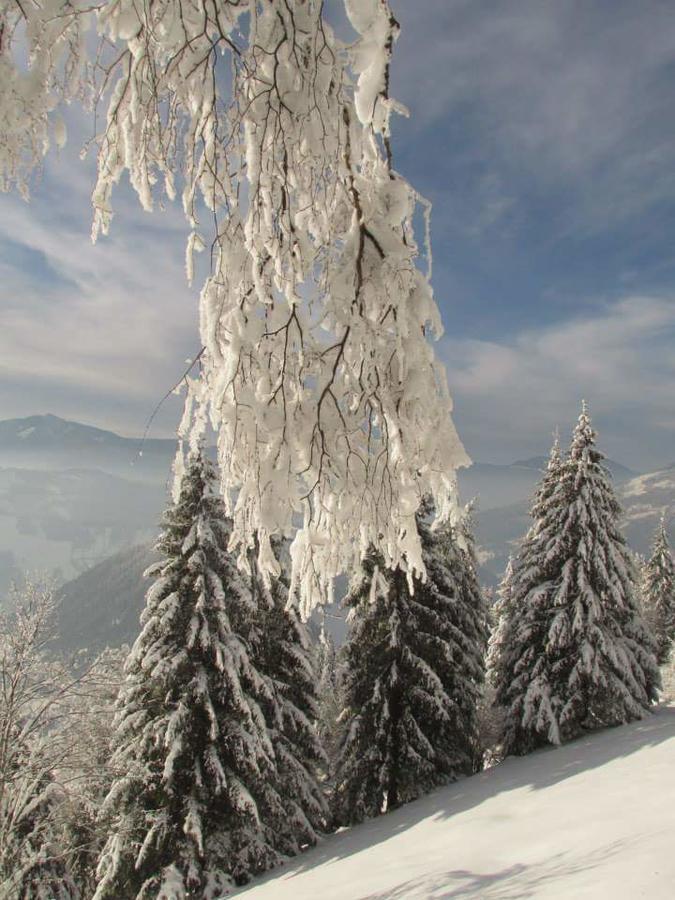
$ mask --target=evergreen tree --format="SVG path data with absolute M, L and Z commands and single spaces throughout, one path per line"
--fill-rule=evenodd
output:
M 357 822 L 397 806 L 474 769 L 477 753 L 477 708 L 483 680 L 486 633 L 486 611 L 476 576 L 471 544 L 464 551 L 449 526 L 432 532 L 427 523 L 430 507 L 425 503 L 416 517 L 427 570 L 427 582 L 415 580 L 413 593 L 403 570 L 387 570 L 374 552 L 363 561 L 361 574 L 346 598 L 351 626 L 346 651 L 344 730 L 337 767 L 334 808 L 337 823 Z
M 533 522 L 522 542 L 515 559 L 511 560 L 501 585 L 497 625 L 492 635 L 488 652 L 488 678 L 495 691 L 494 703 L 501 714 L 503 733 L 501 743 L 512 752 L 526 752 L 533 747 L 530 732 L 521 727 L 524 691 L 530 671 L 535 667 L 545 641 L 544 619 L 538 619 L 535 610 L 541 598 L 536 589 L 549 578 L 554 578 L 554 567 L 546 556 L 546 548 L 556 527 L 556 516 L 551 513 L 551 499 L 559 481 L 562 462 L 559 439 L 556 433 L 544 475 L 536 490 L 530 512 Z M 531 604 L 533 616 L 525 622 L 522 614 Z M 551 735 L 552 741 L 557 737 L 556 733 Z
M 330 702 L 331 698 L 335 698 L 338 692 L 338 678 L 337 655 L 335 644 L 331 635 L 326 629 L 324 621 L 321 626 L 316 654 L 316 668 L 318 676 L 318 693 L 321 707 L 322 702 Z M 323 713 L 320 717 L 320 729 L 324 727 L 324 718 Z
M 284 855 L 295 855 L 305 846 L 316 844 L 320 832 L 325 831 L 328 815 L 327 805 L 318 780 L 318 773 L 326 761 L 317 729 L 318 707 L 316 675 L 308 632 L 294 608 L 286 608 L 290 584 L 284 574 L 267 589 L 253 565 L 254 586 L 260 626 L 254 653 L 256 668 L 270 681 L 271 697 L 263 706 L 267 719 L 269 735 L 275 752 L 274 786 L 282 802 L 281 814 L 274 823 L 273 840 L 275 848 Z M 275 545 L 276 557 L 281 556 L 281 544 Z
M 526 539 L 515 568 L 511 598 L 513 614 L 496 702 L 506 711 L 503 745 L 506 753 L 524 753 L 546 742 L 559 743 L 589 729 L 622 723 L 640 717 L 657 696 L 658 674 L 651 640 L 635 598 L 633 561 L 619 527 L 620 508 L 595 443 L 595 435 L 584 403 L 567 458 L 549 469 L 533 511 L 536 520 Z
M 340 661 L 333 639 L 322 624 L 317 651 L 318 693 L 319 712 L 318 723 L 318 733 L 327 758 L 324 775 L 327 785 L 332 786 L 333 776 L 335 771 L 341 734 L 339 719 L 344 707 Z
M 486 661 L 486 679 L 494 688 L 498 684 L 502 674 L 508 647 L 509 632 L 513 622 L 513 599 L 514 557 L 509 555 L 506 568 L 497 590 L 497 600 L 494 606 L 494 613 L 495 621 L 489 637 Z
M 14 761 L 16 768 L 1 797 L 4 808 L 2 812 L 12 818 L 14 827 L 4 835 L 7 842 L 0 850 L 0 896 L 20 900 L 80 900 L 81 894 L 71 872 L 59 813 L 62 802 L 61 793 L 48 769 L 40 758 L 44 745 L 42 739 L 34 741 L 31 747 L 16 732 L 8 736 L 15 744 Z
M 672 646 L 675 639 L 675 570 L 665 525 L 665 518 L 662 518 L 654 536 L 651 555 L 643 567 L 642 598 L 645 615 L 655 637 L 657 646 L 657 663 L 664 666 L 669 660 Z
M 147 571 L 156 578 L 147 595 L 140 634 L 127 660 L 125 681 L 118 698 L 113 763 L 117 776 L 104 805 L 114 824 L 99 863 L 96 899 L 220 897 L 233 882 L 240 884 L 278 861 L 269 823 L 281 817 L 280 802 L 273 789 L 274 755 L 261 708 L 272 700 L 267 681 L 256 671 L 249 655 L 248 632 L 256 611 L 250 589 L 226 551 L 230 531 L 221 500 L 213 494 L 213 469 L 201 453 L 191 454 L 176 504 L 165 514 L 164 530 L 157 546 L 164 560 Z

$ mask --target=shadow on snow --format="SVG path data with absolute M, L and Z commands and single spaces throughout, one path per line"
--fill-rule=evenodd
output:
M 282 872 L 287 880 L 317 867 L 344 859 L 387 840 L 429 818 L 447 819 L 476 807 L 496 795 L 527 787 L 535 791 L 547 788 L 585 771 L 601 767 L 612 761 L 675 737 L 675 706 L 660 706 L 643 720 L 583 736 L 562 746 L 541 749 L 525 757 L 510 757 L 492 768 L 439 789 L 394 811 L 328 837 L 316 847 L 235 893 L 245 893 L 247 889 L 271 881 Z M 544 867 L 516 864 L 496 872 L 479 874 L 463 870 L 450 870 L 422 881 L 406 882 L 384 893 L 369 894 L 364 900 L 394 900 L 405 897 L 414 888 L 417 896 L 452 898 L 475 896 L 497 900 L 531 896 L 543 882 L 562 874 L 569 874 L 592 867 L 623 849 L 622 842 L 615 842 L 580 859 L 566 861 L 567 854 L 560 853 L 552 857 Z

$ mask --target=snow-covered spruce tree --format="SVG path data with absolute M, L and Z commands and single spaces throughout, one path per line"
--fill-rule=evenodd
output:
M 494 691 L 494 701 L 503 732 L 500 736 L 500 744 L 513 753 L 523 753 L 531 749 L 531 734 L 521 728 L 524 688 L 529 682 L 532 668 L 542 656 L 546 641 L 544 620 L 538 614 L 538 606 L 542 596 L 537 590 L 548 579 L 554 577 L 554 567 L 546 558 L 546 548 L 557 527 L 557 515 L 552 513 L 551 498 L 559 482 L 562 463 L 559 440 L 557 433 L 550 452 L 546 470 L 536 490 L 530 512 L 533 521 L 518 550 L 516 557 L 511 560 L 501 585 L 497 624 L 492 633 L 488 647 L 487 678 Z M 528 619 L 523 619 L 527 610 Z M 551 737 L 555 741 L 557 732 Z
M 422 571 L 421 549 L 414 521 L 419 495 L 432 494 L 439 517 L 449 516 L 455 495 L 455 469 L 469 462 L 453 426 L 445 373 L 430 344 L 443 331 L 432 291 L 427 204 L 393 166 L 389 117 L 404 110 L 389 95 L 389 67 L 399 27 L 386 0 L 344 0 L 349 41 L 339 39 L 325 17 L 323 0 L 107 0 L 84 6 L 65 0 L 0 1 L 0 188 L 28 189 L 30 174 L 51 143 L 63 147 L 67 133 L 58 107 L 83 95 L 108 108 L 97 144 L 99 174 L 93 194 L 94 236 L 108 231 L 112 218 L 112 193 L 125 171 L 146 211 L 181 192 L 188 230 L 186 269 L 192 279 L 194 253 L 209 246 L 211 266 L 200 297 L 202 398 L 217 431 L 224 493 L 242 563 L 257 533 L 260 570 L 270 576 L 279 573 L 270 546 L 271 536 L 293 534 L 298 510 L 303 518 L 292 548 L 293 574 L 305 610 L 324 595 L 337 572 L 354 571 L 369 544 L 379 551 L 387 565 Z M 98 50 L 84 36 L 90 28 L 102 37 Z M 427 220 L 421 241 L 414 224 Z
M 481 723 L 483 735 L 481 742 L 489 756 L 493 758 L 503 730 L 503 711 L 496 703 L 497 686 L 502 682 L 506 663 L 509 635 L 513 622 L 513 591 L 514 557 L 510 554 L 505 570 L 497 590 L 497 599 L 490 611 L 489 624 L 490 631 L 486 659 L 486 676 L 481 707 Z
M 486 613 L 469 548 L 462 551 L 449 526 L 432 532 L 429 526 L 430 504 L 425 503 L 416 517 L 429 579 L 424 583 L 415 579 L 413 594 L 405 571 L 386 569 L 375 553 L 370 553 L 363 562 L 361 574 L 344 601 L 350 609 L 350 630 L 346 651 L 344 730 L 335 779 L 334 816 L 338 825 L 358 822 L 411 800 L 461 774 L 473 771 L 477 754 L 477 730 L 476 711 L 483 681 L 486 632 Z
M 317 658 L 316 667 L 318 675 L 318 733 L 327 758 L 327 766 L 324 772 L 325 784 L 330 787 L 336 766 L 341 733 L 339 718 L 344 707 L 343 692 L 342 664 L 332 637 L 322 623 L 317 650 Z
M 192 452 L 176 503 L 165 514 L 164 529 L 157 546 L 164 559 L 148 571 L 156 577 L 147 594 L 140 634 L 127 660 L 125 681 L 118 697 L 113 762 L 117 775 L 103 808 L 112 818 L 111 832 L 99 862 L 96 899 L 221 897 L 228 887 L 272 866 L 278 859 L 268 824 L 282 815 L 273 786 L 274 756 L 261 707 L 271 699 L 267 681 L 256 671 L 249 657 L 247 635 L 256 612 L 249 588 L 225 549 L 230 533 L 221 500 L 212 494 L 214 471 L 201 452 Z
M 497 599 L 493 611 L 495 621 L 489 637 L 486 661 L 486 680 L 495 687 L 500 682 L 507 652 L 510 631 L 513 620 L 513 595 L 514 557 L 510 554 L 504 573 L 497 590 Z
M 654 635 L 657 646 L 657 661 L 659 665 L 664 665 L 668 662 L 675 637 L 675 568 L 666 530 L 665 518 L 662 518 L 653 538 L 651 555 L 644 565 L 642 575 L 642 600 L 645 617 Z
M 281 801 L 280 815 L 272 824 L 271 838 L 276 849 L 284 855 L 295 855 L 304 847 L 316 844 L 319 834 L 327 829 L 328 809 L 318 778 L 319 770 L 325 767 L 325 757 L 317 730 L 318 705 L 317 696 L 317 674 L 313 666 L 313 656 L 308 632 L 294 608 L 286 608 L 289 594 L 289 582 L 283 575 L 267 588 L 252 559 L 253 593 L 257 610 L 257 634 L 251 638 L 251 654 L 257 669 L 269 682 L 270 698 L 262 706 L 275 756 L 275 766 L 271 776 L 274 788 Z M 275 546 L 276 556 L 282 556 L 282 547 Z
M 620 508 L 595 443 L 595 435 L 584 403 L 567 458 L 560 464 L 554 489 L 542 498 L 537 518 L 525 544 L 512 581 L 513 626 L 510 630 L 506 669 L 497 699 L 507 712 L 503 746 L 505 753 L 522 753 L 547 742 L 556 743 L 573 738 L 585 730 L 622 723 L 642 716 L 656 698 L 659 679 L 652 640 L 636 602 L 633 560 L 619 527 Z

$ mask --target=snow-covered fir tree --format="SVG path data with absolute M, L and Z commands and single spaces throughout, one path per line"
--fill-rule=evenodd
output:
M 289 583 L 284 573 L 267 587 L 257 572 L 254 557 L 251 561 L 254 575 L 253 592 L 258 612 L 258 633 L 252 640 L 252 655 L 257 669 L 270 683 L 270 699 L 262 705 L 275 755 L 274 787 L 282 802 L 278 819 L 273 823 L 272 838 L 275 848 L 284 855 L 294 855 L 306 846 L 315 845 L 320 832 L 327 830 L 328 808 L 318 777 L 326 761 L 317 729 L 318 708 L 317 679 L 309 634 L 294 608 L 286 608 L 289 592 Z M 277 558 L 283 556 L 281 543 L 275 546 Z
M 13 827 L 3 831 L 0 852 L 0 897 L 15 900 L 79 900 L 83 896 L 72 874 L 60 815 L 63 791 L 59 788 L 44 762 L 46 737 L 29 743 L 23 741 L 18 730 L 2 736 L 15 744 L 13 760 L 17 770 L 10 774 L 11 780 L 4 783 L 0 791 L 3 819 L 9 819 Z M 11 692 L 11 685 L 5 685 Z
M 416 518 L 428 574 L 427 582 L 415 581 L 412 593 L 405 571 L 386 569 L 375 552 L 364 559 L 361 573 L 344 602 L 349 607 L 350 631 L 345 652 L 345 709 L 341 717 L 344 730 L 335 779 L 334 813 L 337 824 L 357 822 L 411 800 L 437 786 L 474 769 L 477 753 L 477 709 L 483 680 L 486 633 L 486 609 L 477 579 L 470 543 L 464 551 L 449 526 L 432 532 L 429 526 L 430 504 L 424 503 Z
M 230 532 L 221 501 L 212 491 L 213 469 L 201 453 L 191 454 L 176 503 L 167 512 L 158 548 L 164 559 L 148 571 L 156 577 L 147 594 L 141 632 L 127 660 L 125 681 L 118 700 L 113 765 L 118 774 L 104 805 L 112 819 L 111 832 L 99 862 L 96 899 L 219 897 L 232 885 L 272 866 L 278 859 L 270 823 L 280 820 L 283 810 L 274 790 L 274 754 L 261 708 L 272 700 L 267 681 L 257 672 L 249 656 L 247 634 L 256 613 L 250 589 L 226 550 Z
M 651 554 L 643 566 L 642 579 L 642 599 L 645 616 L 655 638 L 657 646 L 657 661 L 659 665 L 664 665 L 668 662 L 675 637 L 675 568 L 666 530 L 665 518 L 662 518 L 656 530 L 653 540 Z
M 321 626 L 316 654 L 316 667 L 318 678 L 318 697 L 327 699 L 337 694 L 338 684 L 338 676 L 337 653 L 334 640 L 325 625 L 325 620 Z
M 625 722 L 642 716 L 656 697 L 659 678 L 652 641 L 636 600 L 634 562 L 618 525 L 621 511 L 595 442 L 595 435 L 584 403 L 567 457 L 562 462 L 552 460 L 532 510 L 535 520 L 517 560 L 511 582 L 511 624 L 497 677 L 497 702 L 505 712 L 503 752 L 521 754 L 547 742 L 556 743 L 573 738 L 585 730 Z
M 494 624 L 489 638 L 486 662 L 486 676 L 489 683 L 496 687 L 500 678 L 508 645 L 509 633 L 513 619 L 513 595 L 514 557 L 510 554 L 504 573 L 497 590 L 497 600 L 493 608 Z
M 331 785 L 336 764 L 341 734 L 339 719 L 344 707 L 342 686 L 343 682 L 341 662 L 332 637 L 323 622 L 321 628 L 317 650 L 318 696 L 319 709 L 318 726 L 318 733 L 327 758 L 327 767 L 324 774 L 327 785 Z
M 481 743 L 490 760 L 494 759 L 495 751 L 501 737 L 503 712 L 495 703 L 496 692 L 504 671 L 509 634 L 513 619 L 513 609 L 512 588 L 514 564 L 514 555 L 509 555 L 506 567 L 496 593 L 497 599 L 488 611 L 489 636 L 486 659 L 486 676 L 482 701 L 480 707 Z
M 540 655 L 545 638 L 542 629 L 537 630 L 536 615 L 529 625 L 531 640 L 529 644 L 521 641 L 518 630 L 522 624 L 521 617 L 526 604 L 533 599 L 530 592 L 545 580 L 545 549 L 549 532 L 548 515 L 551 497 L 559 480 L 562 462 L 559 439 L 557 433 L 550 452 L 546 470 L 536 490 L 530 512 L 533 522 L 522 542 L 515 558 L 510 559 L 501 584 L 497 612 L 497 622 L 490 638 L 487 662 L 487 678 L 494 691 L 494 702 L 499 713 L 504 734 L 499 741 L 512 748 L 512 752 L 525 752 L 529 747 L 529 736 L 521 731 L 522 696 L 519 677 Z

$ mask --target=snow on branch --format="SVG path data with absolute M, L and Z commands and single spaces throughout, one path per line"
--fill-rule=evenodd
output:
M 234 523 L 232 542 L 244 566 L 256 533 L 261 571 L 274 572 L 271 536 L 296 534 L 292 546 L 293 592 L 300 595 L 304 614 L 329 592 L 333 576 L 354 567 L 372 544 L 379 549 L 386 564 L 424 573 L 414 515 L 424 494 L 431 494 L 442 519 L 454 508 L 456 468 L 469 462 L 453 426 L 445 373 L 429 341 L 443 332 L 429 281 L 430 261 L 418 245 L 412 220 L 420 209 L 420 196 L 393 167 L 389 123 L 391 111 L 405 111 L 389 97 L 389 66 L 399 28 L 386 0 L 345 0 L 346 13 L 357 38 L 349 44 L 339 39 L 324 18 L 322 0 L 109 0 L 89 9 L 103 42 L 89 71 L 72 48 L 83 24 L 73 5 L 56 0 L 31 4 L 31 15 L 60 23 L 61 56 L 45 50 L 40 35 L 25 36 L 42 83 L 30 140 L 47 133 L 54 95 L 48 88 L 60 73 L 66 51 L 85 88 L 90 71 L 94 95 L 107 101 L 107 120 L 99 139 L 98 176 L 93 195 L 93 238 L 111 227 L 113 190 L 125 170 L 144 208 L 152 209 L 161 193 L 172 199 L 180 192 L 188 223 L 187 272 L 193 278 L 192 252 L 209 249 L 211 266 L 200 297 L 201 375 L 190 402 L 209 415 L 217 434 L 224 497 Z M 2 149 L 0 176 L 9 185 L 30 145 L 15 136 Z M 2 37 L 0 61 L 11 64 L 11 42 Z M 2 86 L 0 104 L 14 103 Z

